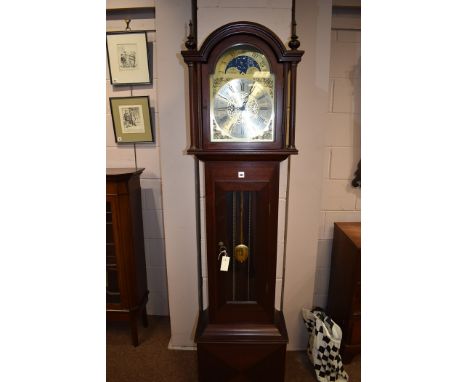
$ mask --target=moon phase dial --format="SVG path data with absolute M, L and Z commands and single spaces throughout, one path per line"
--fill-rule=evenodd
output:
M 223 53 L 216 64 L 215 73 L 221 75 L 226 75 L 224 74 L 232 75 L 251 76 L 256 72 L 270 73 L 270 65 L 267 58 L 261 53 L 251 47 L 243 46 L 238 47 L 234 47 Z
M 240 78 L 227 81 L 217 92 L 214 97 L 212 116 L 215 127 L 213 134 L 212 139 L 222 141 L 228 140 L 235 141 L 271 141 L 273 136 L 272 131 L 272 123 L 274 115 L 273 110 L 273 102 L 271 90 L 260 82 L 250 78 Z

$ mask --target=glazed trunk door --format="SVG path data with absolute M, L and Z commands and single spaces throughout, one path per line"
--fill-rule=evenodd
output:
M 210 288 L 210 316 L 215 323 L 272 323 L 274 310 L 274 271 L 276 267 L 277 201 L 275 197 L 275 183 L 268 179 L 263 180 L 231 181 L 227 179 L 214 181 L 214 208 L 211 243 L 208 258 L 212 266 L 209 280 Z M 229 256 L 229 265 L 227 270 L 220 270 L 223 256 Z

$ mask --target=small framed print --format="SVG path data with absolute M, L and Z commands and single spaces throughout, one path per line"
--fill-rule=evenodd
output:
M 151 78 L 149 70 L 147 39 L 146 32 L 109 32 L 107 35 L 107 53 L 111 85 L 126 85 L 151 84 Z
M 109 97 L 113 124 L 115 139 L 117 143 L 128 143 L 153 142 L 153 136 L 149 100 L 149 96 L 140 96 L 136 97 Z

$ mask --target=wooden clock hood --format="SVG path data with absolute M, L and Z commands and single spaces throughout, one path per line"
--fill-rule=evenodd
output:
M 288 50 L 276 34 L 264 26 L 253 22 L 242 21 L 227 24 L 213 31 L 206 39 L 198 51 L 194 48 L 182 51 L 182 55 L 189 68 L 190 122 L 190 146 L 186 153 L 197 156 L 201 160 L 224 160 L 228 158 L 235 161 L 242 156 L 241 160 L 282 160 L 293 154 L 298 154 L 295 145 L 295 126 L 296 80 L 297 66 L 304 52 L 299 50 Z M 278 82 L 275 97 L 276 107 L 275 128 L 275 141 L 270 143 L 261 142 L 255 143 L 212 143 L 209 139 L 209 76 L 219 56 L 228 48 L 237 44 L 248 45 L 258 49 L 268 57 L 275 77 Z

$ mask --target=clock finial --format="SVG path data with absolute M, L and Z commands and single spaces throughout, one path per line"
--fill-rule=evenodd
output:
M 185 43 L 186 48 L 190 50 L 195 50 L 197 46 L 197 27 L 198 23 L 197 18 L 197 11 L 198 9 L 197 4 L 197 0 L 192 0 L 191 4 L 192 18 L 190 21 L 189 26 L 190 31 L 189 32 L 189 37 L 188 35 L 187 40 Z
M 291 28 L 291 39 L 288 45 L 292 50 L 296 50 L 298 49 L 300 45 L 300 40 L 299 42 L 298 37 L 296 34 L 296 29 L 295 10 L 295 0 L 292 0 L 292 7 Z
M 196 48 L 195 38 L 193 34 L 193 25 L 191 20 L 190 19 L 189 26 L 189 37 L 188 35 L 187 40 L 185 43 L 186 48 L 190 50 L 192 50 Z

